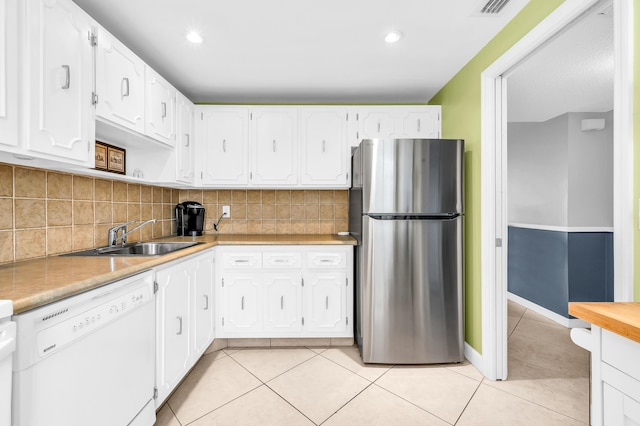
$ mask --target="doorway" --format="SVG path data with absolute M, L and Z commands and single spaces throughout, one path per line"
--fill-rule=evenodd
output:
M 507 186 L 507 153 L 506 147 L 507 123 L 506 116 L 507 96 L 505 75 L 533 52 L 593 7 L 601 7 L 604 2 L 567 0 L 533 30 L 482 73 L 482 237 L 483 259 L 482 277 L 483 355 L 484 373 L 489 379 L 502 380 L 507 378 L 507 200 L 505 195 Z M 632 53 L 630 47 L 632 36 L 632 3 L 621 0 L 614 0 L 613 5 L 615 40 L 615 65 L 614 108 L 616 112 L 614 147 L 614 201 L 613 218 L 614 240 L 614 292 L 616 301 L 631 300 L 633 292 L 632 216 L 633 206 L 631 187 L 633 170 L 632 152 L 631 90 L 623 89 L 630 86 L 632 70 Z

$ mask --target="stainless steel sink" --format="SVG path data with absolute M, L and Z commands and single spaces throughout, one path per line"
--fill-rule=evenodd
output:
M 201 244 L 201 242 L 138 242 L 122 245 L 124 246 L 111 246 L 103 247 L 82 251 L 65 254 L 61 256 L 157 256 L 170 253 L 190 247 Z

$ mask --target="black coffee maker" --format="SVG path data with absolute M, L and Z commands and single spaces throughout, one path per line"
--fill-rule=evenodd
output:
M 176 205 L 175 210 L 175 215 L 177 226 L 177 236 L 201 236 L 203 233 L 205 212 L 205 208 L 200 203 L 193 201 L 186 201 Z

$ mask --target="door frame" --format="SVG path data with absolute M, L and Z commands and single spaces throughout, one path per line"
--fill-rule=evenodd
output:
M 475 357 L 483 374 L 491 380 L 503 380 L 507 378 L 507 195 L 506 83 L 502 76 L 526 57 L 582 14 L 601 0 L 567 0 L 499 58 L 481 74 L 481 195 L 482 301 L 482 358 Z M 633 207 L 633 10 L 632 2 L 626 0 L 613 0 L 614 10 L 614 43 L 615 59 L 614 110 L 616 114 L 614 130 L 614 296 L 616 301 L 633 301 L 633 236 L 634 232 Z

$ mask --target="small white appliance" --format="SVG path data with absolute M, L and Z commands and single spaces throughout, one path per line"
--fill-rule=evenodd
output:
M 13 310 L 13 303 L 9 300 L 0 300 L 0 426 L 10 426 L 11 422 L 11 401 L 12 373 L 12 359 L 16 344 L 16 324 L 10 320 Z
M 13 426 L 110 426 L 119 425 L 152 426 L 155 421 L 154 391 L 155 313 L 153 273 L 149 271 L 15 316 L 18 331 L 13 370 Z

